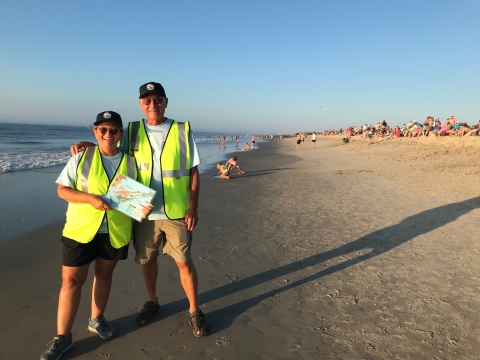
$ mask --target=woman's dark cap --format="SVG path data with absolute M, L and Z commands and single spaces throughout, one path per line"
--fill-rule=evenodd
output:
M 96 118 L 96 120 L 93 125 L 97 126 L 104 122 L 112 122 L 118 125 L 119 128 L 123 129 L 123 124 L 121 116 L 117 113 L 113 111 L 106 111 L 99 113 Z

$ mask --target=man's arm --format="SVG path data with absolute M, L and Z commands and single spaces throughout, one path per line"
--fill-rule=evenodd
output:
M 187 230 L 191 231 L 195 228 L 198 223 L 198 211 L 197 213 L 199 195 L 200 187 L 200 178 L 197 166 L 190 169 L 190 181 L 189 188 L 190 196 L 189 207 L 185 215 L 185 221 L 187 226 Z
M 87 148 L 93 146 L 95 146 L 95 144 L 90 142 L 85 142 L 81 141 L 83 142 L 78 142 L 71 146 L 70 151 L 72 156 L 74 156 L 78 154 L 79 152 L 83 151 Z

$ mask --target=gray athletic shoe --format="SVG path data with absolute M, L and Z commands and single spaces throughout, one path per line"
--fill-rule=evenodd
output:
M 48 343 L 48 348 L 41 356 L 40 360 L 56 360 L 60 359 L 62 355 L 72 347 L 75 343 L 72 338 L 71 333 L 68 337 L 64 336 L 56 337 L 52 338 L 54 339 Z
M 109 339 L 113 338 L 116 334 L 116 330 L 108 323 L 108 321 L 102 316 L 96 319 L 89 319 L 88 329 L 90 332 L 97 333 L 101 339 Z

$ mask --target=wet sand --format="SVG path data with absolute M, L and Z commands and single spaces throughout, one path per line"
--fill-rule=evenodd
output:
M 200 223 L 194 233 L 193 253 L 200 279 L 200 303 L 211 324 L 213 334 L 205 338 L 195 339 L 188 323 L 187 302 L 178 280 L 178 272 L 170 258 L 160 256 L 159 297 L 163 312 L 147 327 L 137 328 L 133 320 L 145 300 L 145 291 L 139 266 L 133 263 L 133 253 L 117 267 L 106 316 L 118 330 L 118 337 L 110 341 L 103 341 L 86 330 L 90 299 L 91 279 L 87 282 L 73 331 L 77 344 L 61 359 L 427 359 L 476 359 L 480 347 L 478 323 L 480 273 L 478 236 L 480 232 L 478 167 L 474 164 L 475 150 L 456 139 L 428 144 L 429 139 L 400 139 L 369 145 L 360 139 L 344 145 L 338 137 L 318 138 L 316 150 L 307 139 L 296 152 L 294 138 L 261 144 L 262 150 L 237 154 L 245 175 L 234 175 L 231 181 L 202 177 L 200 208 Z M 0 331 L 0 358 L 13 359 L 39 358 L 55 331 L 55 317 L 60 280 L 60 234 L 63 223 L 59 222 L 0 244 L 0 320 L 4 325 Z

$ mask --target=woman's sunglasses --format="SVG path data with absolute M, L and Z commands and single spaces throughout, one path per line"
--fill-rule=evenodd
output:
M 121 129 L 117 128 L 105 127 L 97 127 L 96 129 L 103 135 L 104 135 L 108 132 L 110 133 L 108 134 L 114 135 L 114 136 L 118 134 Z

